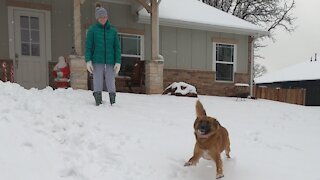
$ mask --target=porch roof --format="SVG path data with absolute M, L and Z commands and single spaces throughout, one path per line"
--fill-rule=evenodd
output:
M 201 30 L 223 32 L 248 35 L 257 37 L 269 35 L 268 31 L 256 25 L 213 7 L 201 2 L 197 0 L 162 0 L 159 6 L 159 15 L 160 25 L 167 26 Z M 150 14 L 144 8 L 138 11 L 138 23 L 150 23 Z

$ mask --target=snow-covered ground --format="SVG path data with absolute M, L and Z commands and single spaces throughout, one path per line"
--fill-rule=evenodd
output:
M 122 93 L 117 93 L 117 104 L 111 107 L 108 103 L 95 107 L 91 91 L 66 89 L 54 91 L 50 88 L 25 90 L 17 84 L 0 82 L 0 180 L 7 180 L 210 180 L 215 179 L 215 165 L 213 161 L 201 160 L 197 166 L 191 167 L 183 167 L 184 163 L 191 157 L 195 141 L 193 133 L 193 124 L 195 117 L 195 107 L 196 98 L 192 98 L 163 95 L 142 95 Z M 320 180 L 319 166 L 320 158 L 320 107 L 307 107 L 264 100 L 254 100 L 238 101 L 234 98 L 207 96 L 198 96 L 210 116 L 215 116 L 229 131 L 231 142 L 231 159 L 227 160 L 222 153 L 225 176 L 222 180 Z M 103 93 L 105 100 L 107 94 Z

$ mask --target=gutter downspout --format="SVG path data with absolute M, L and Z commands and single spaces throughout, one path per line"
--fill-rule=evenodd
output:
M 260 36 L 258 33 L 256 38 L 255 36 L 252 37 L 251 46 L 251 61 L 250 66 L 251 64 L 250 71 L 250 97 L 251 97 L 255 96 L 253 94 L 253 87 L 254 75 L 253 77 L 254 71 L 254 41 L 255 43 L 256 39 L 260 37 Z

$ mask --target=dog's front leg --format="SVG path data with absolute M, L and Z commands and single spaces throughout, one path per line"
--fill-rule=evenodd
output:
M 183 165 L 186 166 L 196 165 L 201 157 L 203 152 L 202 151 L 196 144 L 194 148 L 194 152 L 193 156 L 189 159 L 190 160 Z
M 216 179 L 220 179 L 220 178 L 224 177 L 223 172 L 223 166 L 222 161 L 220 155 L 220 153 L 212 153 L 214 154 L 210 154 L 213 160 L 215 161 L 216 165 Z

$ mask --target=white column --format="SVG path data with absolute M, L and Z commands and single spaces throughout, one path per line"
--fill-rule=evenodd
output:
M 81 2 L 84 2 L 80 0 L 74 0 L 74 44 L 76 52 L 78 55 L 82 55 L 82 45 L 81 28 Z
M 152 44 L 151 46 L 152 50 L 151 54 L 152 56 L 152 60 L 154 60 L 158 59 L 159 51 L 159 21 L 158 4 L 157 0 L 152 0 L 151 3 L 151 36 L 152 34 L 151 40 Z

